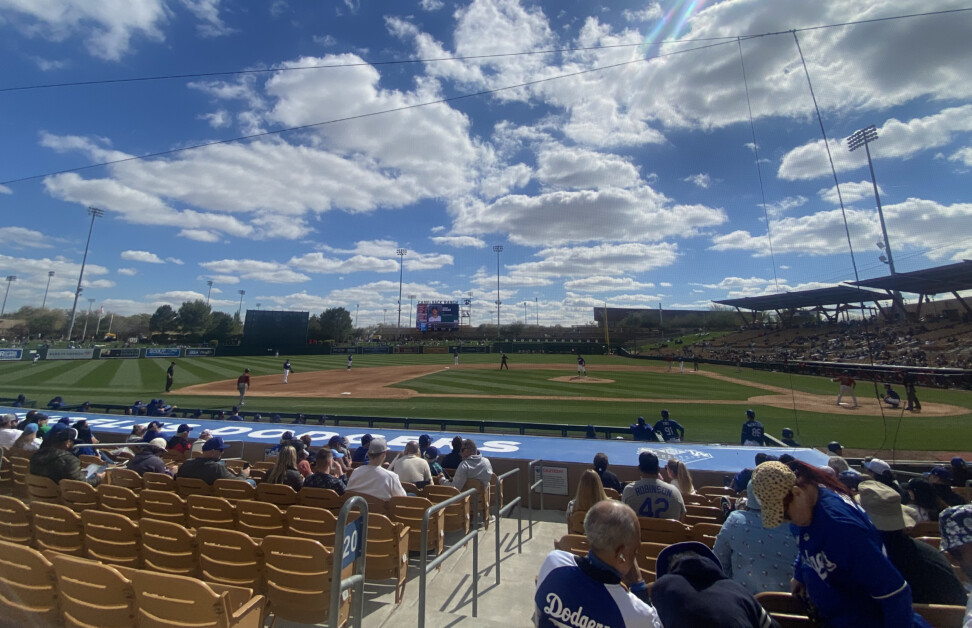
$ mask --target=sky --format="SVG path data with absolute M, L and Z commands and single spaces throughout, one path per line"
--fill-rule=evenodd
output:
M 12 275 L 6 309 L 41 305 L 50 273 L 47 307 L 71 308 L 94 206 L 105 212 L 94 223 L 79 305 L 129 315 L 208 296 L 214 309 L 231 313 L 252 308 L 311 311 L 345 306 L 360 326 L 397 322 L 400 281 L 403 325 L 410 323 L 416 301 L 471 299 L 471 324 L 496 322 L 497 265 L 501 321 L 572 325 L 591 322 L 595 306 L 707 309 L 714 300 L 820 287 L 889 274 L 876 243 L 883 239 L 864 149 L 848 152 L 846 137 L 873 124 L 879 137 L 869 146 L 897 272 L 972 259 L 972 10 L 888 20 L 879 19 L 967 7 L 957 0 L 723 0 L 621 1 L 399 0 L 395 2 L 272 0 L 0 0 L 0 278 Z M 812 98 L 816 98 L 841 194 L 836 185 Z

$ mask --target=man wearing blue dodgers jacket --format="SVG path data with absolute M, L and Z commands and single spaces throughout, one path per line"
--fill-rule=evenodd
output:
M 534 624 L 539 628 L 621 628 L 628 626 L 662 627 L 654 608 L 647 604 L 647 585 L 642 579 L 636 560 L 640 542 L 640 531 L 636 515 L 629 507 L 615 500 L 605 500 L 596 504 L 589 510 L 584 522 L 586 536 L 591 548 L 587 556 L 582 558 L 557 549 L 548 555 L 539 572 L 535 603 Z

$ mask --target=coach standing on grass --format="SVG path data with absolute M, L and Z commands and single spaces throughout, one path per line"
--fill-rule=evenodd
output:
M 174 375 L 174 369 L 175 363 L 173 360 L 168 368 L 166 372 L 166 381 L 165 392 L 168 393 L 173 385 Z
M 244 398 L 251 385 L 250 375 L 250 371 L 247 367 L 237 381 L 237 389 L 240 394 L 238 404 L 240 406 L 244 405 Z

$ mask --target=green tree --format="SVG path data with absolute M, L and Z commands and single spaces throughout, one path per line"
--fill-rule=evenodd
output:
M 178 313 L 178 322 L 181 329 L 184 333 L 192 335 L 200 335 L 210 327 L 211 321 L 211 307 L 202 300 L 196 300 L 189 302 L 184 302 L 180 307 Z
M 350 336 L 353 328 L 353 324 L 351 315 L 349 311 L 342 307 L 326 309 L 318 318 L 320 333 L 320 339 L 325 340 L 333 340 L 338 342 L 342 342 Z
M 210 319 L 210 324 L 204 335 L 204 340 L 215 340 L 224 345 L 229 339 L 238 333 L 238 326 L 233 317 L 223 312 L 213 312 Z
M 159 307 L 151 317 L 149 323 L 149 328 L 152 333 L 160 333 L 164 334 L 176 329 L 177 325 L 177 315 L 175 311 L 171 306 L 166 304 Z

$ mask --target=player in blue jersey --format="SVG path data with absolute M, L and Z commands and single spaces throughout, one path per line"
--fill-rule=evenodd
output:
M 684 427 L 670 417 L 669 411 L 666 409 L 661 411 L 661 415 L 662 419 L 653 426 L 654 431 L 660 434 L 665 442 L 680 442 L 684 437 Z
M 761 422 L 757 421 L 755 413 L 752 409 L 746 411 L 747 421 L 742 425 L 741 440 L 742 446 L 762 446 L 764 443 L 764 428 Z

